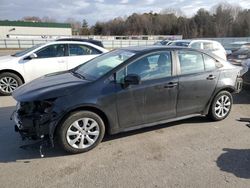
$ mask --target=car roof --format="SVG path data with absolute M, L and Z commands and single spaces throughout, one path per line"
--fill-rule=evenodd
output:
M 120 48 L 120 49 L 136 52 L 146 52 L 151 51 L 164 50 L 164 49 L 168 50 L 181 49 L 185 49 L 197 51 L 201 51 L 202 50 L 198 50 L 185 47 L 179 46 L 159 46 L 153 45 L 151 46 L 132 46 Z
M 51 41 L 46 43 L 42 43 L 45 45 L 56 44 L 66 44 L 64 43 L 71 44 L 85 44 L 96 47 L 96 48 L 105 49 L 102 47 L 97 45 L 86 41 L 87 42 L 79 41 L 67 41 L 61 40 L 63 41 Z
M 58 41 L 75 41 L 84 42 L 88 42 L 96 45 L 102 47 L 104 47 L 102 43 L 102 41 L 92 39 L 88 39 L 76 38 L 62 38 L 55 40 Z
M 198 39 L 185 39 L 183 40 L 176 40 L 172 42 L 190 42 L 188 43 L 195 42 L 219 42 L 214 40 Z
M 221 58 L 212 53 L 205 50 L 200 49 L 196 49 L 180 46 L 157 46 L 153 45 L 155 46 L 132 46 L 121 48 L 119 48 L 125 50 L 130 51 L 136 53 L 144 53 L 153 52 L 159 50 L 184 50 L 195 51 L 206 54 L 216 59 L 221 59 Z

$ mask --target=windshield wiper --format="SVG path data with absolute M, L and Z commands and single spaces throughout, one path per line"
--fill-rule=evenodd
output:
M 79 73 L 74 71 L 75 70 L 70 70 L 71 73 L 75 76 L 81 79 L 85 79 L 86 81 L 86 77 L 83 75 Z

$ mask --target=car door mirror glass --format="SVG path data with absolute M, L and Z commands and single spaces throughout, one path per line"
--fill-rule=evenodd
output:
M 38 58 L 37 57 L 36 53 L 31 53 L 33 54 L 30 54 L 29 58 L 30 56 L 30 59 Z
M 29 60 L 34 59 L 38 57 L 37 54 L 33 53 L 28 56 L 23 59 L 25 60 Z
M 31 59 L 37 58 L 38 57 L 36 53 L 32 53 L 29 57 Z
M 137 85 L 141 83 L 141 79 L 139 75 L 134 74 L 130 74 L 126 76 L 125 76 L 124 80 L 124 84 L 127 85 Z

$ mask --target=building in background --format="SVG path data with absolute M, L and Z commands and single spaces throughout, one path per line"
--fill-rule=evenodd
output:
M 64 36 L 71 36 L 72 32 L 71 25 L 66 23 L 55 23 L 35 22 L 15 21 L 0 21 L 0 38 L 29 38 L 34 38 L 38 39 L 47 38 L 52 38 L 55 36 L 59 36 L 57 37 Z

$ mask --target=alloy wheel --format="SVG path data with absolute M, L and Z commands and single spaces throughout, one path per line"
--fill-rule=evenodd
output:
M 67 141 L 70 146 L 77 149 L 82 149 L 87 148 L 91 146 L 96 142 L 98 138 L 100 133 L 100 129 L 98 124 L 94 119 L 90 118 L 81 118 L 72 123 L 69 127 L 66 133 Z
M 218 117 L 222 118 L 226 116 L 227 116 L 228 112 L 229 113 L 231 106 L 231 102 L 230 98 L 226 95 L 221 95 L 223 96 L 220 96 L 216 102 L 215 107 L 215 113 Z
M 18 82 L 15 78 L 11 77 L 2 77 L 0 80 L 0 90 L 5 93 L 9 94 L 13 92 L 18 86 Z

